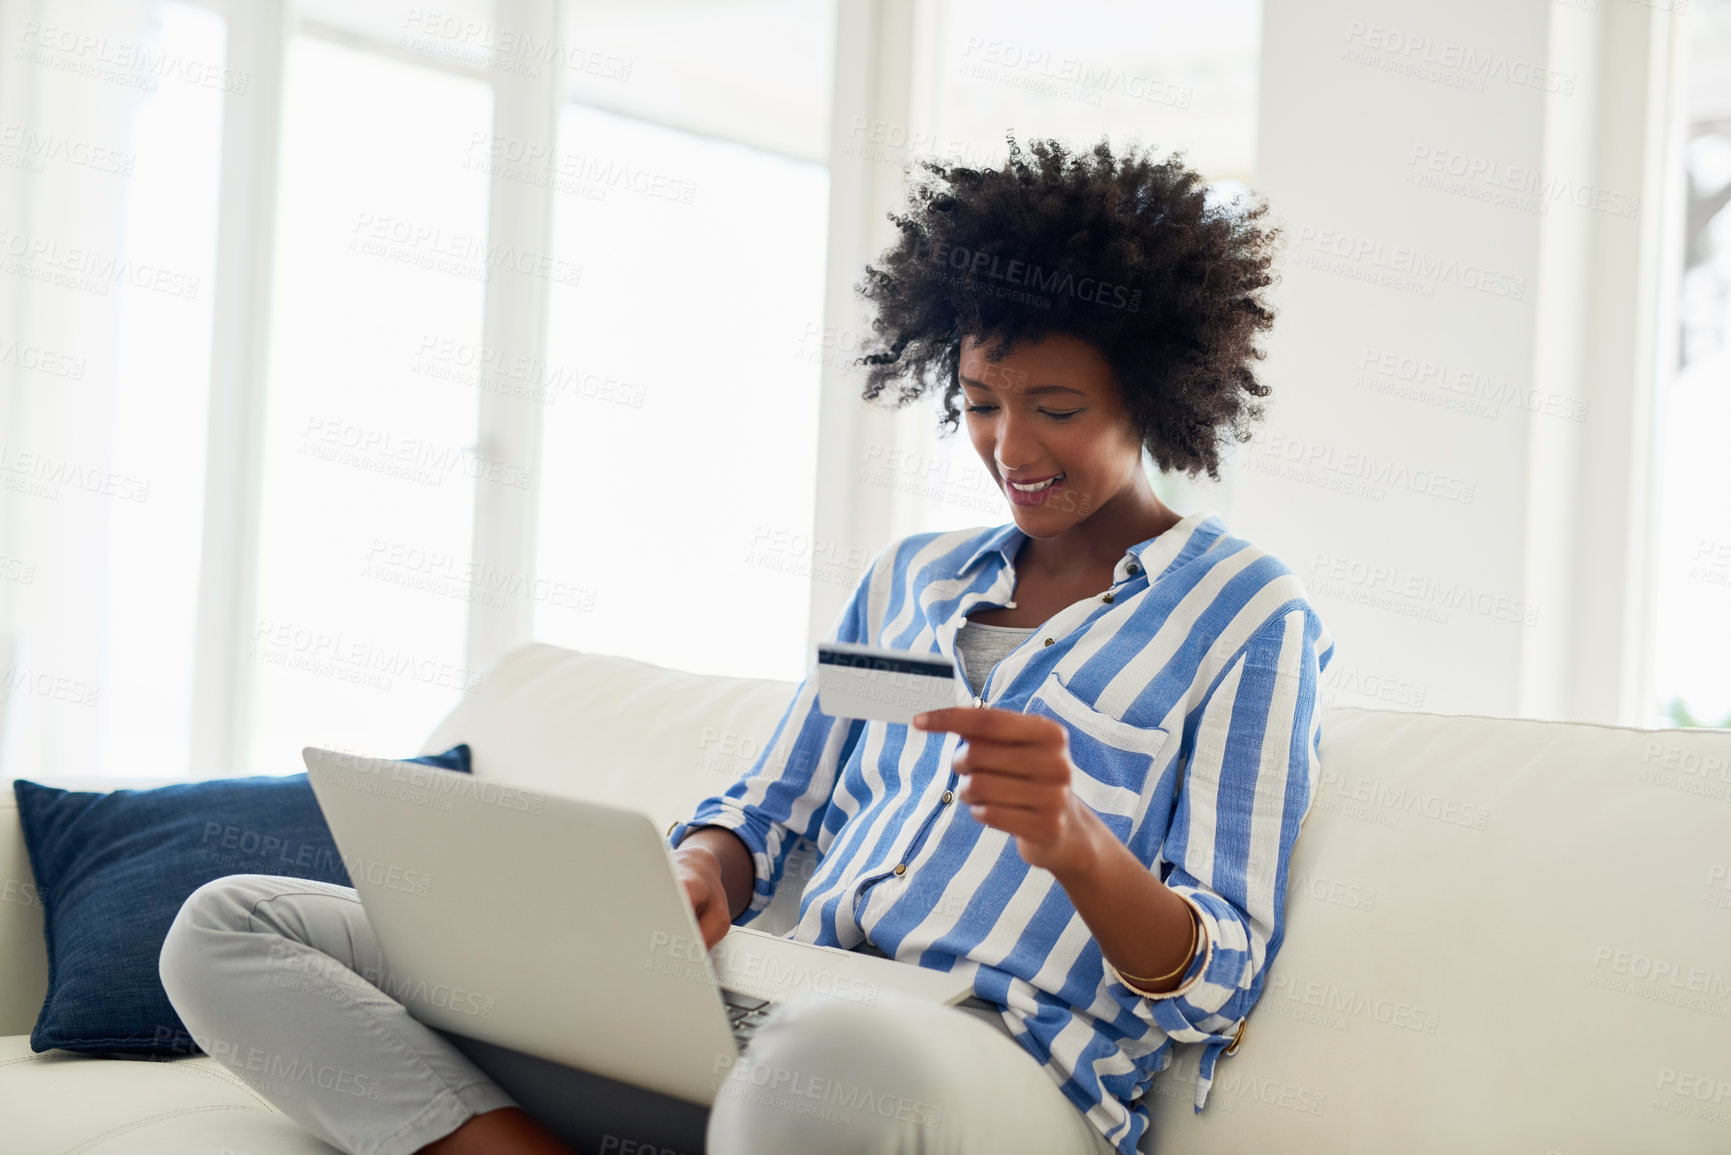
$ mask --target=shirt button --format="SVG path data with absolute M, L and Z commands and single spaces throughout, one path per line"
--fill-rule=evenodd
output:
M 898 876 L 904 875 L 906 873 L 907 867 L 905 863 L 899 863 L 894 869 L 893 873 Z
M 942 797 L 942 803 L 947 805 L 953 801 L 954 796 L 953 791 L 946 790 Z
M 1127 566 L 1127 572 L 1133 575 L 1139 573 L 1140 569 L 1139 565 L 1135 563 L 1132 563 Z
M 1114 601 L 1114 594 L 1108 590 L 1103 596 L 1103 601 L 1110 603 Z
M 1050 646 L 1054 644 L 1054 638 L 1049 637 L 1044 640 L 1044 646 Z

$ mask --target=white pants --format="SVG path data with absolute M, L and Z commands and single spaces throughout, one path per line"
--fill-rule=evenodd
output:
M 166 991 L 196 1042 L 287 1115 L 349 1155 L 406 1155 L 450 1133 L 473 1116 L 518 1101 L 446 1036 L 418 1022 L 367 978 L 384 976 L 384 960 L 353 888 L 277 876 L 235 875 L 211 882 L 190 895 L 168 933 L 159 967 Z M 710 1110 L 701 1135 L 708 1155 L 892 1155 L 1002 1155 L 1013 1151 L 1109 1155 L 1114 1150 L 1013 1038 L 995 1011 L 949 1008 L 884 991 L 872 1007 L 815 995 L 785 1003 L 763 1022 Z M 631 1118 L 594 1120 L 581 1134 L 596 1147 L 584 1155 L 697 1155 L 637 1139 Z M 590 1100 L 584 1109 L 600 1115 L 614 1109 L 605 1098 Z

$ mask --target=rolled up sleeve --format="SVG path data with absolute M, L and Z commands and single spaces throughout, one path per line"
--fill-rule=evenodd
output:
M 1266 621 L 1228 662 L 1194 715 L 1194 746 L 1189 752 L 1169 832 L 1155 865 L 1167 886 L 1194 908 L 1202 931 L 1202 945 L 1174 991 L 1143 996 L 1114 981 L 1110 989 L 1122 1005 L 1178 1042 L 1212 1044 L 1210 1058 L 1231 1041 L 1261 991 L 1263 976 L 1283 939 L 1286 881 L 1291 852 L 1313 796 L 1319 770 L 1320 719 L 1316 696 L 1320 673 L 1332 653 L 1332 643 L 1315 613 L 1302 603 Z M 1196 1102 L 1199 1110 L 1207 1088 L 1203 1081 Z M 1213 1062 L 1204 1062 L 1203 1077 L 1211 1076 Z
M 819 710 L 814 659 L 765 746 L 749 770 L 722 793 L 701 801 L 688 821 L 676 824 L 668 833 L 669 845 L 676 848 L 689 832 L 705 825 L 731 829 L 751 851 L 755 877 L 752 901 L 736 922 L 747 923 L 771 903 L 788 855 L 798 836 L 815 840 L 847 752 L 863 728 L 863 721 L 835 719 Z M 876 557 L 824 637 L 827 641 L 870 642 L 873 592 L 888 576 L 887 550 Z

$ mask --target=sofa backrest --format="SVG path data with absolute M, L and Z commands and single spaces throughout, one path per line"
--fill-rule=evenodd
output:
M 702 797 L 721 790 L 749 768 L 791 697 L 795 683 L 692 674 L 617 656 L 581 652 L 534 643 L 507 654 L 451 712 L 424 743 L 421 752 L 436 752 L 460 741 L 470 744 L 476 776 L 506 778 L 520 786 L 640 808 L 662 827 L 684 817 Z
M 47 964 L 43 923 L 43 903 L 37 891 L 12 787 L 8 780 L 0 797 L 0 1036 L 30 1033 L 47 993 Z
M 1338 707 L 1323 713 L 1320 781 L 1290 866 L 1285 940 L 1236 1054 L 1220 1059 L 1205 1112 L 1192 1114 L 1198 1048 L 1185 1045 L 1148 1097 L 1155 1119 L 1143 1149 L 1164 1154 L 1258 1149 L 1336 1151 L 1483 1149 L 1542 1151 L 1724 1150 L 1731 1103 L 1731 732 L 1632 728 Z M 427 740 L 426 752 L 468 741 L 478 775 L 639 807 L 662 829 L 751 766 L 793 694 L 793 682 L 703 677 L 624 659 L 536 645 L 511 653 Z M 795 859 L 760 927 L 789 928 L 810 857 Z
M 617 656 L 575 651 L 545 644 L 530 644 L 506 655 L 436 728 L 419 752 L 436 753 L 462 741 L 470 744 L 476 776 L 507 778 L 516 785 L 640 809 L 663 831 L 690 814 L 701 799 L 720 792 L 751 767 L 792 698 L 797 682 L 694 674 Z M 814 849 L 802 840 L 788 856 L 782 889 L 753 925 L 777 934 L 793 927 L 800 892 L 815 863 Z
M 1718 1152 L 1731 1146 L 1731 731 L 1671 730 L 1337 708 L 1323 715 L 1319 789 L 1294 851 L 1288 889 L 1286 938 L 1236 1056 L 1221 1058 L 1205 1112 L 1191 1117 L 1195 1054 L 1185 1054 L 1157 1086 L 1154 1132 L 1166 1136 L 1160 1152 L 1247 1150 L 1333 1151 Z

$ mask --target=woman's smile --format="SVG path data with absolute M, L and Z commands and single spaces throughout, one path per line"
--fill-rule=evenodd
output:
M 1006 478 L 1005 483 L 1006 492 L 1012 502 L 1021 505 L 1036 505 L 1045 503 L 1063 481 L 1066 475 L 1059 473 L 1028 481 Z

